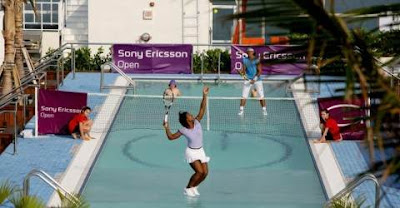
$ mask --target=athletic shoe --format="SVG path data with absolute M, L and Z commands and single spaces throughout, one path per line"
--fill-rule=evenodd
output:
M 244 113 L 243 109 L 242 111 L 241 109 L 238 114 L 240 116 L 242 116 Z
M 263 115 L 265 116 L 269 115 L 268 114 L 266 110 L 263 110 Z
M 200 192 L 199 194 L 197 187 L 192 187 L 193 192 L 196 196 L 200 196 Z
M 192 188 L 185 188 L 184 191 L 184 195 L 188 196 L 189 197 L 195 197 L 196 196 L 195 193 L 194 193 Z

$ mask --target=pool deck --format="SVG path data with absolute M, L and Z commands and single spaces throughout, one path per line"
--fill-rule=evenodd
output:
M 346 140 L 346 141 L 327 143 L 329 144 L 315 144 L 310 141 L 309 144 L 313 150 L 314 158 L 316 162 L 329 197 L 341 190 L 346 184 L 364 172 L 368 170 L 369 156 L 368 149 L 363 141 L 356 141 Z M 389 178 L 388 181 L 381 185 L 381 196 L 384 191 L 384 196 L 380 202 L 380 207 L 400 207 L 400 184 L 389 184 L 394 181 Z M 375 190 L 374 183 L 370 181 L 366 181 L 353 191 L 353 197 L 363 197 L 367 200 L 363 203 L 363 207 L 369 206 L 374 208 L 375 200 Z M 344 83 L 331 83 L 327 82 L 321 84 L 318 98 L 322 98 L 343 96 L 344 91 L 339 89 L 344 89 L 345 85 Z M 318 126 L 319 122 L 319 117 L 317 113 L 314 118 L 318 121 L 311 121 L 303 119 L 303 124 L 310 140 L 313 139 L 318 139 L 320 135 L 320 131 Z M 314 109 L 304 111 L 308 114 L 317 112 L 318 106 L 314 104 Z M 376 150 L 375 155 L 377 160 L 380 160 L 381 156 L 380 152 Z M 301 93 L 297 97 L 306 96 Z M 341 168 L 339 169 L 332 168 L 336 166 Z M 386 154 L 390 154 L 389 150 Z M 301 88 L 302 86 L 297 87 Z
M 12 156 L 12 144 L 7 148 L 4 153 L 0 155 L 0 181 L 8 180 L 22 188 L 22 182 L 24 177 L 33 169 L 41 169 L 48 173 L 72 192 L 77 192 L 82 184 L 86 174 L 96 154 L 95 153 L 100 148 L 104 135 L 100 134 L 96 135 L 92 134 L 99 139 L 88 142 L 83 142 L 80 140 L 74 140 L 67 136 L 63 136 L 49 135 L 37 138 L 19 138 L 17 146 L 18 153 Z M 356 141 L 343 141 L 339 143 L 321 144 L 309 143 L 312 151 L 328 196 L 332 196 L 344 187 L 345 183 L 353 179 L 360 173 L 364 171 L 368 168 L 368 153 L 362 142 Z M 99 93 L 100 73 L 77 73 L 75 79 L 72 79 L 72 73 L 68 75 L 60 89 L 64 91 Z M 382 189 L 387 193 L 381 202 L 381 207 L 400 207 L 400 189 L 399 185 L 390 187 L 384 184 Z M 48 202 L 52 197 L 53 191 L 49 186 L 35 178 L 31 180 L 31 193 L 41 197 L 45 202 L 54 203 L 54 201 Z M 371 205 L 374 201 L 374 186 L 370 183 L 366 183 L 355 191 L 356 196 L 363 193 L 367 200 L 365 205 Z M 340 83 L 322 83 L 320 97 L 329 97 L 338 95 L 335 90 L 344 86 Z M 315 121 L 303 122 L 306 134 L 311 140 L 317 137 L 318 131 L 315 126 Z M 106 74 L 104 83 L 109 85 L 118 82 L 123 85 L 123 81 L 117 81 L 117 74 Z M 124 90 L 119 90 L 115 91 L 105 90 L 104 93 L 123 94 Z M 78 161 L 82 165 L 72 165 L 71 161 Z M 27 126 L 27 128 L 34 128 L 32 120 Z M 309 113 L 315 113 L 315 109 L 311 109 Z M 277 79 L 283 79 L 286 77 L 273 77 Z M 294 93 L 295 97 L 304 95 Z M 163 78 L 171 78 L 170 74 Z M 211 81 L 216 76 L 210 76 Z M 147 79 L 152 77 L 142 77 L 142 79 Z M 111 117 L 113 112 L 108 112 Z M 87 152 L 85 155 L 79 152 Z M 101 114 L 102 110 L 97 113 Z

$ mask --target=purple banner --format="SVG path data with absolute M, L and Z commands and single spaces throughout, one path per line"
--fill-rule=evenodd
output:
M 112 46 L 113 56 L 113 63 L 126 73 L 153 73 L 176 74 L 191 74 L 191 63 L 193 47 L 192 45 L 184 44 L 177 45 L 173 44 L 116 44 Z
M 330 116 L 337 121 L 338 125 L 340 128 L 340 132 L 342 133 L 343 139 L 350 140 L 360 140 L 364 138 L 365 130 L 366 129 L 365 122 L 361 121 L 357 118 L 365 117 L 366 113 L 362 106 L 364 106 L 364 102 L 360 99 L 354 99 L 350 102 L 346 102 L 340 97 L 335 97 L 331 98 L 319 98 L 318 100 L 319 110 L 328 109 Z
M 289 63 L 267 64 L 262 64 L 263 74 L 269 75 L 273 74 L 294 75 L 299 75 L 307 68 L 306 59 L 304 53 L 294 52 L 295 46 L 251 46 L 254 50 L 257 57 L 261 59 L 263 63 L 269 60 L 273 61 L 296 60 L 296 63 Z M 241 69 L 242 65 L 243 56 L 247 50 L 248 46 L 242 46 L 236 45 L 231 47 L 231 74 L 237 74 L 237 69 Z
M 74 115 L 81 112 L 82 107 L 87 105 L 87 93 L 78 93 L 58 91 L 52 91 L 39 89 L 38 110 L 38 134 L 69 134 L 68 129 L 68 124 Z

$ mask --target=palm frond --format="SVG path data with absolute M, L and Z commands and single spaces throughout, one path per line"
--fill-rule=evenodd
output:
M 8 181 L 4 181 L 0 186 L 0 205 L 3 204 L 15 191 L 16 189 L 17 188 Z
M 39 198 L 35 196 L 26 196 L 21 193 L 17 193 L 19 194 L 15 194 L 12 198 L 11 196 L 10 202 L 16 207 L 14 208 L 45 208 L 46 206 L 44 202 Z
M 72 194 L 73 196 L 72 198 L 63 194 L 60 190 L 57 190 L 58 196 L 60 197 L 61 203 L 60 208 L 66 207 L 73 208 L 89 208 L 90 206 L 88 202 L 84 199 L 84 197 L 79 194 Z
M 358 197 L 355 199 L 352 198 L 351 194 L 348 194 L 342 197 L 343 198 L 336 199 L 330 204 L 329 208 L 361 208 L 362 206 L 365 202 L 365 197 L 362 196 Z
M 360 96 L 365 100 L 380 100 L 373 104 L 367 104 L 366 108 L 372 113 L 365 118 L 370 124 L 366 131 L 366 141 L 369 148 L 370 156 L 371 170 L 377 172 L 381 172 L 384 180 L 392 174 L 400 175 L 400 164 L 399 160 L 400 150 L 400 130 L 399 126 L 400 114 L 400 80 L 393 78 L 398 86 L 394 89 L 391 85 L 390 78 L 384 73 L 382 64 L 377 61 L 377 57 L 384 55 L 390 55 L 396 57 L 400 57 L 400 51 L 395 49 L 400 48 L 399 31 L 390 31 L 383 37 L 376 27 L 369 30 L 352 29 L 351 24 L 376 18 L 396 15 L 400 14 L 400 3 L 371 6 L 349 10 L 340 14 L 335 12 L 336 5 L 334 0 L 330 0 L 327 8 L 318 0 L 271 0 L 267 1 L 253 0 L 247 7 L 247 11 L 231 16 L 231 18 L 241 18 L 250 23 L 263 22 L 269 27 L 282 29 L 280 35 L 290 35 L 295 33 L 297 37 L 296 44 L 302 47 L 307 58 L 307 63 L 317 64 L 317 69 L 322 73 L 333 64 L 341 66 L 332 70 L 341 71 L 345 78 L 344 98 L 349 99 Z M 395 153 L 379 157 L 385 161 L 375 162 L 375 154 L 383 155 L 388 148 L 393 148 Z M 400 23 L 391 23 L 387 26 L 394 26 Z

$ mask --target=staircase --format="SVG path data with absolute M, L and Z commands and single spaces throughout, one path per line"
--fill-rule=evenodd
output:
M 199 44 L 199 0 L 182 0 L 182 31 L 182 43 L 193 44 Z
M 66 0 L 66 7 L 65 16 L 66 14 L 65 26 L 62 32 L 62 44 L 70 42 L 88 42 L 88 0 Z

